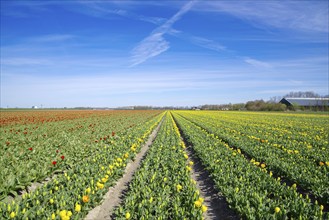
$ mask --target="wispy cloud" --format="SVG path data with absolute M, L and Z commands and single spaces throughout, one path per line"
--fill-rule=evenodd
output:
M 23 65 L 45 65 L 50 64 L 49 60 L 45 59 L 33 58 L 7 58 L 5 59 L 1 59 L 1 64 L 4 65 L 20 66 Z
M 132 66 L 137 65 L 145 61 L 149 58 L 156 56 L 164 52 L 170 48 L 170 43 L 163 38 L 163 34 L 169 34 L 176 37 L 183 39 L 193 44 L 210 50 L 218 51 L 228 51 L 226 47 L 212 40 L 205 38 L 197 36 L 192 35 L 172 28 L 172 25 L 185 13 L 192 8 L 195 1 L 190 2 L 183 6 L 178 13 L 175 14 L 172 18 L 168 19 L 157 17 L 146 16 L 134 13 L 133 12 L 121 9 L 110 9 L 106 7 L 102 7 L 96 2 L 87 2 L 83 1 L 79 2 L 92 10 L 94 15 L 95 11 L 98 16 L 103 16 L 105 19 L 107 14 L 113 14 L 124 17 L 136 20 L 144 21 L 150 23 L 155 24 L 161 26 L 155 30 L 146 38 L 135 47 L 132 52 L 133 56 L 133 62 Z M 151 2 L 146 2 L 146 4 L 155 4 L 157 3 Z M 129 5 L 135 2 L 124 2 Z M 160 1 L 158 5 L 164 6 Z M 117 3 L 122 6 L 121 2 Z
M 122 15 L 123 16 L 134 19 L 147 22 L 152 23 L 158 25 L 164 24 L 163 23 L 167 20 L 164 18 L 158 17 L 154 17 L 139 15 L 131 12 L 125 11 L 124 12 Z
M 16 89 L 20 86 L 23 88 L 29 88 L 28 90 L 32 92 L 41 91 L 49 91 L 47 92 L 58 90 L 63 92 L 65 91 L 74 94 L 81 92 L 86 93 L 95 93 L 99 94 L 101 92 L 111 94 L 128 94 L 138 92 L 152 92 L 156 89 L 160 89 L 162 91 L 173 91 L 182 90 L 201 89 L 206 88 L 213 89 L 220 85 L 226 88 L 247 87 L 251 84 L 256 85 L 260 82 L 267 84 L 265 85 L 272 83 L 267 81 L 259 80 L 260 81 L 239 79 L 238 75 L 232 76 L 221 76 L 210 74 L 205 74 L 173 75 L 175 74 L 167 75 L 156 75 L 148 73 L 139 73 L 141 74 L 128 76 L 124 78 L 118 75 L 108 76 L 69 76 L 65 77 L 61 76 L 46 76 L 20 75 L 14 74 L 10 77 L 15 80 Z M 4 88 L 9 89 L 8 84 L 4 84 Z M 226 81 L 221 80 L 225 77 Z M 278 82 L 283 84 L 283 81 Z
M 211 50 L 218 51 L 224 51 L 228 49 L 224 46 L 218 43 L 208 39 L 200 37 L 192 37 L 191 39 L 192 43 L 193 43 L 200 46 Z
M 308 56 L 308 57 L 296 59 L 283 60 L 279 60 L 275 61 L 272 62 L 273 66 L 281 68 L 295 68 L 295 67 L 304 69 L 306 68 L 310 68 L 326 66 L 328 71 L 328 57 L 326 56 Z
M 170 48 L 170 43 L 164 39 L 163 35 L 168 34 L 182 39 L 195 45 L 206 49 L 211 50 L 218 52 L 235 52 L 228 49 L 221 44 L 210 39 L 198 36 L 192 35 L 188 33 L 178 30 L 172 28 L 172 26 L 176 21 L 180 19 L 183 14 L 190 10 L 196 1 L 189 2 L 182 7 L 174 16 L 169 19 L 162 18 L 158 17 L 154 17 L 146 16 L 134 13 L 133 12 L 121 9 L 111 9 L 107 7 L 103 7 L 99 3 L 95 2 L 88 2 L 82 1 L 81 4 L 87 7 L 92 10 L 93 15 L 101 16 L 105 18 L 109 14 L 113 14 L 131 19 L 143 21 L 155 24 L 160 26 L 154 30 L 151 34 L 140 42 L 132 51 L 132 66 L 140 64 L 144 62 L 148 59 L 156 56 L 164 52 Z M 151 4 L 153 3 L 148 2 L 145 4 Z M 130 1 L 129 5 L 134 3 Z M 118 1 L 119 5 L 122 4 Z
M 173 29 L 171 29 L 169 33 L 170 34 L 179 38 L 181 38 L 191 43 L 200 47 L 218 52 L 225 52 L 234 58 L 239 60 L 243 60 L 246 63 L 252 66 L 260 68 L 268 68 L 273 67 L 269 63 L 251 58 L 249 57 L 242 57 L 238 55 L 236 51 L 231 50 L 219 43 L 210 39 L 209 39 L 202 37 L 192 35 Z
M 216 94 L 224 94 L 219 103 L 238 102 L 251 100 L 250 93 L 259 98 L 263 94 L 262 99 L 275 95 L 283 95 L 291 91 L 312 90 L 321 94 L 327 94 L 328 86 L 325 80 L 321 77 L 315 79 L 311 76 L 299 77 L 309 72 L 307 67 L 299 68 L 293 75 L 292 71 L 297 68 L 270 69 L 275 74 L 267 79 L 264 69 L 228 64 L 221 66 L 220 70 L 212 67 L 207 67 L 180 69 L 169 71 L 165 68 L 154 71 L 153 69 L 148 70 L 122 69 L 109 74 L 109 67 L 101 68 L 95 68 L 91 63 L 107 64 L 105 60 L 94 63 L 97 61 L 70 59 L 72 63 L 65 63 L 65 59 L 53 61 L 53 66 L 45 66 L 44 70 L 40 66 L 34 75 L 30 68 L 29 73 L 17 69 L 9 69 L 2 74 L 1 87 L 1 106 L 10 106 L 23 105 L 20 107 L 27 107 L 46 102 L 48 107 L 59 107 L 92 106 L 131 105 L 144 103 L 153 105 L 159 100 L 159 105 L 182 105 L 182 101 L 177 96 L 182 95 L 183 100 L 192 99 L 187 105 L 195 104 L 218 103 L 218 96 L 208 96 L 210 91 Z M 71 66 L 78 66 L 83 68 L 78 69 L 79 75 L 57 74 L 68 68 L 72 74 L 78 71 Z M 168 101 L 164 102 L 161 96 L 168 97 Z M 240 93 L 241 89 L 248 90 L 248 93 Z M 54 70 L 54 74 L 49 74 L 49 70 Z M 169 95 L 171 93 L 175 94 L 175 98 Z M 18 99 L 23 101 L 16 105 Z M 282 60 L 282 63 L 291 61 Z M 39 74 L 40 71 L 48 74 Z M 280 93 L 280 90 L 289 91 Z M 273 90 L 271 93 L 266 90 Z M 194 98 L 199 95 L 199 99 Z
M 318 86 L 322 84 L 316 81 L 311 81 L 313 82 L 303 83 L 305 84 L 295 85 L 293 84 L 284 86 L 282 89 L 276 89 L 270 90 L 264 89 L 266 90 L 261 90 L 257 93 L 262 94 L 271 94 L 271 95 L 275 94 L 278 96 L 282 96 L 287 94 L 293 91 L 316 91 L 316 93 L 323 95 L 327 95 L 328 93 L 328 88 L 323 86 Z
M 190 10 L 195 3 L 195 1 L 191 1 L 186 4 L 173 16 L 162 25 L 157 28 L 147 37 L 138 44 L 132 51 L 132 66 L 134 66 L 142 63 L 149 59 L 162 53 L 169 49 L 169 42 L 164 39 L 163 35 L 170 31 L 171 28 L 173 24 L 179 20 L 184 14 Z
M 39 12 L 43 12 L 48 11 L 48 10 L 47 6 L 56 4 L 56 1 L 1 1 L 1 6 L 0 8 L 1 12 L 1 16 L 6 16 L 10 17 L 21 18 L 36 17 Z
M 226 47 L 221 44 L 210 39 L 204 38 L 205 37 L 196 36 L 174 29 L 169 29 L 171 30 L 167 33 L 178 38 L 180 38 L 200 47 L 219 52 L 225 51 L 229 51 Z
M 149 36 L 139 43 L 139 45 L 134 48 L 132 52 L 132 59 L 133 63 L 132 66 L 134 66 L 142 63 L 149 59 L 162 53 L 169 49 L 169 42 L 164 39 L 162 33 L 154 33 Z
M 71 39 L 75 37 L 74 35 L 66 34 L 52 34 L 50 35 L 46 35 L 35 37 L 30 39 L 31 41 L 41 43 L 45 43 L 56 42 L 63 41 Z
M 117 4 L 117 3 L 113 1 L 109 2 L 101 2 L 83 1 L 79 1 L 80 5 L 85 6 L 82 8 L 78 8 L 74 9 L 77 10 L 82 13 L 87 14 L 91 16 L 104 18 L 105 19 L 109 19 L 108 15 L 111 14 L 116 15 L 127 18 L 142 21 L 159 25 L 163 24 L 166 20 L 165 18 L 148 16 L 141 15 L 124 9 L 118 8 L 118 5 L 122 7 L 122 4 Z M 115 9 L 112 8 L 115 7 Z
M 228 13 L 245 20 L 245 21 L 256 24 L 262 24 L 278 28 L 306 31 L 328 32 L 328 1 L 239 1 L 239 4 L 235 1 L 207 1 L 203 4 L 199 4 L 194 10 L 199 10 Z
M 244 57 L 244 62 L 245 62 L 255 67 L 265 68 L 269 68 L 272 66 L 269 63 L 262 61 L 254 59 L 247 57 L 245 59 Z

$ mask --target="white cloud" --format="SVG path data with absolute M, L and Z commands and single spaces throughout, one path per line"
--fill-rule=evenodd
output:
M 222 51 L 226 50 L 226 47 L 218 43 L 208 39 L 200 37 L 192 37 L 191 40 L 194 44 L 198 45 L 205 48 L 216 51 Z
M 168 49 L 169 49 L 169 42 L 166 41 L 163 37 L 161 33 L 154 33 L 146 38 L 141 42 L 140 42 L 138 46 L 133 49 L 132 54 L 133 54 L 132 58 L 133 64 L 132 66 L 137 65 L 144 62 L 148 59 L 152 57 L 156 56 L 164 52 Z
M 285 28 L 289 29 L 307 31 L 328 32 L 328 1 L 237 1 L 207 1 L 197 6 L 194 10 L 198 10 L 228 13 L 240 18 L 248 22 L 256 24 L 262 24 L 278 28 Z
M 195 2 L 196 1 L 191 1 L 186 4 L 173 16 L 162 25 L 157 28 L 147 37 L 138 44 L 132 51 L 132 66 L 134 66 L 142 63 L 149 59 L 162 53 L 169 49 L 169 44 L 163 37 L 163 35 L 170 31 L 173 24 L 179 20 L 183 15 L 191 9 Z
M 219 52 L 226 51 L 228 52 L 229 50 L 224 46 L 219 43 L 209 39 L 202 37 L 196 36 L 174 29 L 170 29 L 169 34 L 174 36 L 185 40 L 188 41 L 193 44 L 207 49 L 212 50 Z
M 72 95 L 79 95 L 82 97 L 86 94 L 102 95 L 121 94 L 130 94 L 147 92 L 148 93 L 172 91 L 193 90 L 209 90 L 221 88 L 221 89 L 252 88 L 280 87 L 301 86 L 314 86 L 323 84 L 322 81 L 313 80 L 301 81 L 281 79 L 276 80 L 268 79 L 251 79 L 243 78 L 243 74 L 250 74 L 253 70 L 244 70 L 236 69 L 236 73 L 231 74 L 227 74 L 225 70 L 216 72 L 210 72 L 206 71 L 200 70 L 182 70 L 178 72 L 174 72 L 165 74 L 166 72 L 154 74 L 152 71 L 135 74 L 125 74 L 124 78 L 120 74 L 112 75 L 104 74 L 77 76 L 65 76 L 61 75 L 57 76 L 38 76 L 14 73 L 6 75 L 2 84 L 2 89 L 8 94 L 14 93 L 21 94 L 37 94 L 40 90 L 50 94 L 57 93 Z
M 248 58 L 244 58 L 244 62 L 245 62 L 255 67 L 265 68 L 269 68 L 272 66 L 269 63 L 254 59 L 247 57 Z
M 215 103 L 236 102 L 241 102 L 246 93 L 240 91 L 248 91 L 248 97 L 255 92 L 254 97 L 245 98 L 249 100 L 259 97 L 259 94 L 268 94 L 269 96 L 280 95 L 279 91 L 293 91 L 312 90 L 321 94 L 326 94 L 327 86 L 321 79 L 316 80 L 312 79 L 300 79 L 289 74 L 289 69 L 282 73 L 285 77 L 276 77 L 276 79 L 262 77 L 258 77 L 257 79 L 245 77 L 258 72 L 259 75 L 264 76 L 263 71 L 251 68 L 243 68 L 228 66 L 224 66 L 222 70 L 188 69 L 175 70 L 171 71 L 164 70 L 156 71 L 156 75 L 153 70 L 136 72 L 126 68 L 126 72 L 119 72 L 116 74 L 90 72 L 90 74 L 65 76 L 66 75 L 43 75 L 21 74 L 13 72 L 8 72 L 2 76 L 1 87 L 1 106 L 17 106 L 28 107 L 33 105 L 42 103 L 46 106 L 51 107 L 57 107 L 66 106 L 70 107 L 79 106 L 111 106 L 139 104 L 145 100 L 149 100 L 148 104 L 154 105 L 159 99 L 159 95 L 167 96 L 172 98 L 166 103 L 160 102 L 159 106 L 174 103 L 181 105 L 176 96 L 181 96 L 185 98 L 192 98 L 195 105 L 197 103 L 204 104 L 206 98 Z M 207 97 L 210 91 L 215 94 L 225 94 L 225 100 L 216 100 L 215 96 Z M 170 94 L 176 94 L 174 100 Z
M 46 59 L 34 58 L 4 58 L 6 59 L 1 59 L 1 64 L 4 65 L 11 65 L 15 66 L 28 65 L 46 65 L 50 64 L 50 61 Z
M 64 34 L 52 34 L 50 35 L 45 35 L 32 38 L 30 40 L 34 42 L 43 43 L 47 43 L 54 42 L 63 41 L 71 39 L 75 37 L 74 35 Z
M 308 68 L 312 68 L 324 66 L 327 66 L 327 70 L 328 68 L 328 57 L 326 56 L 318 56 L 314 57 L 308 57 L 297 59 L 280 60 L 274 61 L 272 63 L 273 66 L 280 68 L 299 68 L 297 69 L 304 68 L 302 69 Z
M 121 7 L 128 1 L 119 1 L 123 3 L 124 4 L 116 4 L 116 2 L 112 1 L 107 2 L 103 1 L 99 2 L 85 1 L 79 1 L 80 5 L 81 5 L 86 7 L 80 8 L 78 7 L 73 10 L 77 10 L 81 13 L 96 17 L 100 17 L 106 19 L 108 19 L 110 14 L 116 15 L 136 20 L 143 21 L 154 24 L 159 25 L 163 24 L 166 20 L 166 19 L 159 17 L 143 16 L 145 15 L 136 14 L 130 11 L 128 11 L 124 9 L 113 9 L 113 7 L 117 8 L 118 6 Z

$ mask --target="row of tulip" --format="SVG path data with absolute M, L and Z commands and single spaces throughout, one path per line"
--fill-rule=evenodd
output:
M 152 112 L 140 111 L 133 112 L 115 111 L 97 111 L 88 117 L 76 118 L 69 120 L 61 120 L 53 122 L 34 124 L 17 124 L 0 126 L 0 154 L 4 156 L 0 160 L 0 165 L 1 169 L 0 176 L 0 201 L 5 198 L 10 194 L 15 196 L 19 190 L 24 189 L 33 182 L 41 181 L 55 173 L 58 173 L 70 168 L 98 152 L 99 145 L 106 143 L 107 140 L 115 138 L 119 136 L 129 136 L 129 132 L 137 125 L 146 121 L 160 113 L 156 111 Z M 51 114 L 59 114 L 59 111 L 46 111 L 51 119 Z M 71 115 L 70 111 L 64 111 L 63 118 L 66 114 Z
M 191 167 L 194 163 L 188 160 L 188 156 L 185 151 L 185 145 L 182 141 L 179 132 L 171 115 L 168 113 L 160 129 L 156 138 L 150 148 L 138 171 L 136 172 L 132 181 L 129 186 L 129 190 L 122 205 L 115 211 L 115 219 L 202 219 L 202 213 L 206 211 L 207 207 L 203 204 L 204 200 L 199 196 L 199 192 L 196 187 L 195 182 L 191 177 Z
M 87 110 L 50 110 L 52 111 L 42 109 L 36 110 L 11 110 L 1 109 L 0 126 L 13 125 L 18 125 L 41 124 L 50 122 L 63 121 L 75 119 L 94 117 L 95 115 L 99 116 L 101 111 Z M 109 113 L 104 111 L 104 115 L 108 115 Z
M 327 125 L 329 122 L 329 117 L 326 115 L 282 114 L 284 113 L 276 114 L 270 113 L 264 114 L 255 113 L 217 112 L 204 112 L 201 117 L 205 117 L 208 119 L 214 120 L 218 123 L 226 125 L 221 129 L 223 129 L 243 135 L 260 142 L 265 142 L 269 145 L 280 149 L 290 154 L 298 154 L 309 160 L 319 162 L 328 160 L 329 156 L 329 151 L 325 149 L 328 145 L 329 137 L 329 129 Z M 280 143 L 277 142 L 279 138 Z
M 242 218 L 253 219 L 324 219 L 329 217 L 324 211 L 324 206 L 316 203 L 312 203 L 308 197 L 298 193 L 296 190 L 296 185 L 289 186 L 281 183 L 279 178 L 275 179 L 267 169 L 267 164 L 263 163 L 256 164 L 247 160 L 240 150 L 231 147 L 218 136 L 209 133 L 203 128 L 181 116 L 181 114 L 185 116 L 189 113 L 174 112 L 174 117 L 185 138 L 193 147 L 197 155 L 201 160 L 205 167 L 209 170 L 218 190 L 225 196 L 227 201 L 233 209 L 237 211 Z
M 246 134 L 246 128 L 243 121 L 236 123 L 234 129 L 220 120 L 220 113 L 209 118 L 205 117 L 213 113 L 208 113 L 198 114 L 189 112 L 179 113 L 192 122 L 201 127 L 209 133 L 225 141 L 229 145 L 237 148 L 249 157 L 249 159 L 255 161 L 253 162 L 265 163 L 268 169 L 272 171 L 275 176 L 278 176 L 291 184 L 296 183 L 300 189 L 300 191 L 305 191 L 313 195 L 324 205 L 329 205 L 329 178 L 328 174 L 329 168 L 326 163 L 329 165 L 329 158 L 319 164 L 302 155 L 298 154 L 298 151 L 290 154 L 283 150 L 272 146 L 274 144 L 281 145 L 283 137 L 270 141 L 262 139 L 256 138 L 250 134 Z
M 141 146 L 155 127 L 160 123 L 163 113 L 145 122 L 135 126 L 129 130 L 129 134 L 125 136 L 118 136 L 107 139 L 98 145 L 97 152 L 94 153 L 92 157 L 82 158 L 82 161 L 66 171 L 55 176 L 48 182 L 34 191 L 29 193 L 23 194 L 21 199 L 17 198 L 10 202 L 0 202 L 0 219 L 59 219 L 63 220 L 74 219 L 81 219 L 94 207 L 100 203 L 104 195 L 112 185 L 114 185 L 118 178 L 123 175 L 124 170 L 128 162 L 135 157 Z

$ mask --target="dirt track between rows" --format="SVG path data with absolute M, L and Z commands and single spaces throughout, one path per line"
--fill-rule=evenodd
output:
M 153 131 L 149 137 L 147 141 L 142 147 L 140 151 L 136 156 L 134 160 L 127 164 L 124 174 L 116 183 L 117 184 L 109 189 L 109 190 L 103 198 L 102 204 L 98 206 L 91 210 L 85 218 L 85 220 L 98 220 L 111 219 L 113 212 L 122 202 L 124 198 L 125 194 L 132 179 L 134 174 L 139 167 L 149 148 L 153 142 L 156 137 L 161 125 L 163 121 L 163 119 L 159 124 Z
M 231 209 L 225 199 L 215 188 L 215 183 L 211 178 L 209 173 L 202 164 L 201 160 L 197 157 L 192 145 L 187 144 L 186 152 L 189 156 L 190 160 L 194 162 L 191 173 L 191 178 L 195 180 L 197 188 L 200 192 L 200 196 L 204 198 L 204 202 L 208 209 L 204 214 L 204 219 L 218 220 L 216 219 L 232 220 L 239 219 L 238 215 Z M 98 220 L 113 219 L 113 212 L 123 201 L 129 187 L 129 184 L 132 180 L 134 174 L 138 169 L 144 158 L 147 154 L 148 149 L 152 144 L 157 135 L 157 134 L 163 121 L 163 119 L 158 126 L 154 130 L 135 158 L 135 160 L 128 163 L 123 176 L 117 181 L 115 186 L 111 187 L 104 197 L 102 204 L 91 210 L 85 218 L 85 220 Z

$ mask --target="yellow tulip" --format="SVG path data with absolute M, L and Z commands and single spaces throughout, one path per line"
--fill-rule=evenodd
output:
M 75 210 L 76 212 L 80 212 L 81 210 L 81 205 L 77 203 L 75 206 Z
M 280 208 L 279 207 L 275 207 L 275 213 L 279 213 L 280 212 Z
M 202 205 L 202 203 L 198 200 L 194 202 L 194 206 L 198 208 L 200 208 Z
M 11 212 L 10 214 L 10 218 L 15 218 L 16 214 L 15 212 Z

